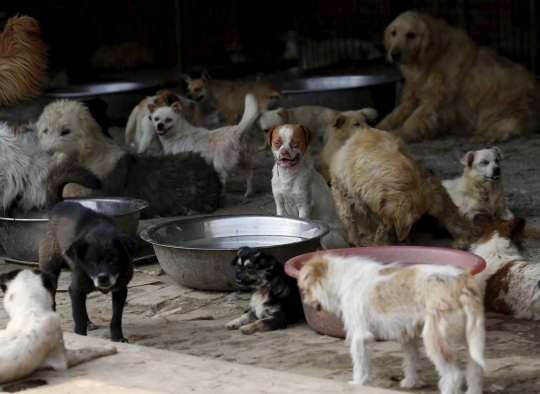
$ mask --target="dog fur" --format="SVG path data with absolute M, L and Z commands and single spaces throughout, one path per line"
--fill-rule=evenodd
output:
M 398 263 L 385 265 L 366 257 L 341 257 L 329 254 L 312 258 L 305 264 L 299 274 L 298 283 L 304 302 L 321 310 L 341 316 L 347 333 L 353 365 L 353 384 L 365 385 L 371 380 L 371 345 L 376 338 L 397 341 L 401 346 L 405 355 L 403 369 L 405 376 L 399 385 L 403 388 L 418 388 L 424 385 L 418 372 L 419 364 L 418 339 L 422 338 L 428 356 L 435 365 L 440 377 L 439 388 L 442 394 L 460 394 L 463 380 L 454 348 L 462 345 L 466 347 L 469 357 L 467 372 L 467 394 L 481 394 L 484 364 L 485 322 L 482 295 L 472 276 L 456 267 L 426 264 L 404 266 Z
M 117 349 L 111 346 L 93 347 L 71 350 L 65 348 L 63 338 L 60 318 L 53 310 L 53 294 L 56 288 L 56 280 L 54 276 L 48 273 L 37 270 L 14 270 L 0 275 L 0 287 L 4 293 L 4 306 L 9 316 L 10 320 L 5 329 L 0 331 L 0 384 L 24 378 L 39 369 L 50 368 L 59 371 L 64 371 L 76 365 L 104 356 L 115 354 Z
M 37 123 L 37 129 L 40 145 L 44 150 L 52 152 L 57 160 L 67 157 L 86 167 L 99 177 L 104 187 L 99 191 L 92 191 L 73 184 L 68 185 L 64 191 L 64 197 L 83 197 L 91 195 L 100 195 L 139 198 L 149 202 L 150 206 L 141 212 L 141 218 L 184 215 L 191 212 L 206 213 L 213 212 L 220 205 L 221 185 L 218 175 L 199 155 L 185 154 L 162 156 L 133 155 L 126 152 L 112 140 L 103 136 L 98 125 L 84 106 L 77 101 L 59 100 L 47 105 Z
M 204 124 L 204 118 L 201 107 L 197 102 L 183 98 L 169 90 L 164 89 L 157 92 L 155 96 L 148 97 L 144 99 L 135 107 L 131 113 L 126 126 L 125 135 L 125 140 L 126 146 L 132 146 L 135 152 L 139 154 L 147 153 L 150 154 L 162 154 L 163 150 L 150 117 L 149 104 L 153 104 L 159 107 L 172 105 L 176 101 L 180 102 L 185 117 L 188 122 L 196 126 L 202 127 Z
M 386 245 L 405 240 L 409 234 L 411 228 L 423 215 L 427 214 L 437 219 L 454 237 L 454 247 L 463 249 L 468 248 L 471 225 L 460 213 L 439 180 L 428 173 L 419 162 L 412 158 L 401 141 L 390 133 L 372 128 L 366 128 L 355 133 L 334 156 L 331 166 L 331 175 L 332 191 L 339 216 L 349 231 L 349 242 L 361 246 L 361 236 L 375 234 L 373 245 Z
M 111 340 L 115 342 L 127 342 L 122 333 L 122 315 L 128 292 L 127 287 L 133 276 L 133 266 L 131 255 L 138 249 L 138 242 L 118 230 L 112 217 L 94 211 L 76 202 L 62 202 L 62 190 L 66 183 L 61 173 L 78 171 L 81 177 L 87 178 L 87 184 L 93 184 L 96 188 L 102 184 L 97 177 L 83 167 L 73 162 L 65 162 L 54 172 L 50 173 L 47 182 L 47 201 L 51 210 L 48 225 L 39 243 L 39 261 L 40 269 L 59 277 L 61 268 L 67 265 L 72 272 L 72 280 L 69 288 L 76 334 L 87 335 L 87 328 L 94 328 L 88 317 L 86 309 L 86 295 L 97 290 L 104 294 L 112 293 L 113 314 L 110 325 Z
M 244 247 L 240 249 L 232 262 L 233 267 L 237 265 L 236 282 L 240 287 L 253 289 L 250 308 L 245 314 L 229 322 L 225 327 L 230 330 L 239 329 L 242 334 L 249 335 L 259 331 L 270 331 L 282 329 L 303 319 L 304 315 L 296 280 L 286 275 L 282 264 L 271 255 L 257 248 Z
M 453 201 L 459 209 L 460 213 L 472 220 L 476 214 L 483 213 L 505 220 L 511 220 L 514 216 L 505 204 L 503 183 L 501 177 L 500 161 L 504 158 L 501 150 L 494 146 L 493 148 L 467 152 L 461 159 L 461 162 L 465 168 L 462 177 L 452 180 L 446 180 L 442 182 Z
M 330 233 L 321 238 L 321 246 L 325 249 L 349 248 L 347 240 L 347 232 L 335 209 L 331 191 L 323 178 L 315 169 L 309 151 L 312 135 L 311 131 L 305 125 L 279 125 L 271 129 L 267 134 L 268 142 L 275 159 L 272 181 L 272 190 L 276 204 L 277 216 L 287 216 L 318 220 L 330 226 Z
M 445 21 L 411 11 L 407 11 L 398 16 L 385 30 L 384 38 L 388 61 L 396 63 L 406 80 L 402 102 L 375 127 L 384 130 L 391 131 L 407 142 L 433 138 L 442 134 L 463 131 L 489 141 L 501 141 L 538 131 L 540 123 L 540 113 L 537 108 L 540 98 L 540 88 L 534 76 L 523 67 L 497 54 L 489 48 L 479 47 L 470 39 L 465 31 L 451 26 Z
M 0 36 L 0 105 L 11 105 L 22 99 L 31 99 L 38 95 L 45 76 L 45 71 L 47 67 L 47 46 L 42 42 L 38 21 L 28 16 L 16 16 L 8 20 L 3 32 Z
M 474 217 L 474 223 L 480 229 L 482 234 L 476 243 L 471 246 L 470 251 L 484 258 L 487 264 L 486 269 L 476 276 L 479 285 L 485 296 L 485 306 L 494 311 L 510 315 L 520 319 L 540 321 L 540 265 L 530 260 L 527 252 L 522 248 L 522 240 L 527 237 L 527 229 L 525 229 L 525 219 L 519 218 L 507 221 L 499 219 L 494 219 L 484 214 L 479 214 Z
M 330 171 L 331 160 L 334 155 L 345 143 L 352 135 L 376 120 L 378 115 L 377 111 L 371 108 L 365 108 L 358 111 L 348 111 L 338 114 L 326 125 L 327 131 L 327 140 L 323 148 L 319 154 L 319 163 L 323 177 L 329 182 L 331 178 Z
M 213 79 L 207 71 L 204 71 L 199 79 L 191 79 L 187 74 L 181 74 L 182 79 L 186 82 L 190 98 L 198 102 L 205 100 L 209 102 L 226 115 L 226 125 L 230 126 L 236 123 L 237 120 L 244 111 L 245 103 L 245 96 L 250 93 L 255 96 L 259 111 L 275 109 L 279 106 L 280 98 L 284 96 L 280 91 L 272 87 L 270 83 L 264 81 L 248 82 L 237 82 Z
M 213 164 L 214 168 L 220 176 L 223 186 L 223 195 L 226 195 L 226 182 L 231 172 L 235 169 L 242 173 L 246 181 L 246 187 L 245 198 L 253 194 L 252 181 L 253 173 L 251 157 L 245 136 L 256 120 L 258 115 L 256 97 L 249 93 L 245 98 L 245 109 L 241 122 L 236 126 L 228 126 L 213 130 L 196 127 L 187 122 L 183 115 L 182 109 L 179 103 L 175 103 L 168 107 L 160 107 L 150 104 L 149 109 L 151 113 L 151 118 L 160 140 L 166 154 L 172 154 L 186 152 L 192 152 L 200 154 L 209 164 Z

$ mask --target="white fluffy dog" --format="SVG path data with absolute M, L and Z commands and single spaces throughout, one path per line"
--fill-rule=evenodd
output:
M 26 270 L 16 270 L 0 275 L 0 287 L 4 293 L 4 306 L 11 319 L 6 328 L 0 332 L 0 383 L 6 383 L 26 376 L 41 368 L 50 368 L 61 371 L 74 366 L 103 356 L 115 354 L 116 348 L 109 346 L 85 348 L 76 350 L 67 350 L 64 346 L 60 318 L 53 310 L 53 302 L 52 293 L 56 286 L 56 278 L 51 274 L 45 272 Z
M 463 378 L 456 358 L 455 349 L 463 345 L 467 348 L 469 356 L 467 375 L 468 394 L 482 394 L 483 356 L 485 340 L 484 312 L 482 295 L 474 279 L 469 273 L 452 266 L 434 265 L 412 265 L 404 266 L 397 263 L 385 265 L 366 257 L 344 257 L 329 254 L 312 258 L 303 267 L 297 280 L 305 302 L 325 311 L 342 316 L 350 346 L 350 351 L 353 362 L 353 384 L 362 385 L 368 383 L 371 377 L 371 344 L 377 338 L 398 341 L 405 354 L 403 368 L 405 376 L 400 385 L 404 388 L 417 388 L 424 385 L 417 371 L 419 357 L 417 340 L 422 337 L 428 357 L 435 365 L 440 376 L 439 387 L 442 394 L 460 394 Z

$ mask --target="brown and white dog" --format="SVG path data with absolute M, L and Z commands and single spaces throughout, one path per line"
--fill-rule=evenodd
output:
M 514 217 L 512 213 L 506 205 L 504 198 L 504 190 L 501 178 L 501 173 L 500 162 L 503 158 L 502 150 L 494 146 L 493 148 L 467 152 L 461 159 L 461 163 L 465 166 L 462 177 L 452 180 L 446 180 L 442 182 L 452 199 L 463 215 L 472 220 L 476 214 L 484 213 L 496 218 L 504 220 L 510 220 Z
M 370 123 L 375 121 L 378 115 L 377 110 L 370 108 L 365 108 L 358 111 L 349 111 L 343 112 L 334 117 L 329 124 L 331 126 L 326 125 L 327 129 L 327 140 L 323 148 L 319 154 L 319 161 L 322 174 L 327 181 L 331 180 L 330 171 L 331 160 L 334 155 L 354 133 L 364 128 Z
M 463 131 L 491 141 L 503 141 L 513 137 L 536 132 L 540 125 L 540 112 L 537 107 L 540 100 L 540 89 L 535 76 L 524 67 L 496 54 L 492 49 L 477 46 L 463 30 L 450 26 L 446 21 L 410 11 L 401 14 L 386 28 L 384 38 L 388 60 L 397 64 L 406 81 L 401 103 L 375 127 L 393 132 L 406 142 L 431 138 L 447 133 Z
M 474 217 L 474 224 L 479 227 L 482 233 L 478 241 L 471 246 L 470 251 L 484 258 L 487 264 L 486 269 L 477 275 L 476 279 L 485 295 L 485 305 L 493 311 L 510 315 L 517 318 L 537 321 L 540 320 L 540 264 L 530 260 L 522 246 L 522 242 L 529 230 L 525 229 L 525 219 L 519 218 L 508 221 L 497 219 L 491 219 L 488 215 L 479 214 Z
M 208 71 L 204 71 L 199 79 L 192 79 L 186 74 L 181 75 L 182 79 L 186 82 L 190 98 L 199 102 L 205 100 L 209 102 L 226 115 L 226 124 L 231 125 L 235 124 L 244 111 L 244 99 L 249 92 L 255 96 L 260 111 L 274 109 L 279 106 L 280 98 L 284 96 L 280 91 L 272 87 L 270 83 L 264 81 L 248 82 L 237 82 L 212 79 Z
M 330 233 L 321 238 L 321 244 L 324 249 L 349 248 L 346 229 L 336 213 L 331 192 L 325 180 L 314 168 L 313 162 L 309 154 L 308 150 L 312 137 L 311 131 L 303 125 L 282 125 L 273 127 L 268 133 L 268 143 L 272 150 L 276 162 L 273 169 L 272 188 L 278 216 L 287 216 L 318 220 L 330 226 Z
M 351 137 L 333 158 L 331 168 L 332 191 L 339 216 L 349 231 L 349 242 L 360 245 L 362 236 L 375 234 L 373 245 L 387 245 L 406 239 L 412 227 L 423 215 L 427 214 L 437 219 L 454 237 L 454 247 L 463 249 L 469 247 L 469 236 L 472 225 L 463 217 L 438 179 L 430 175 L 417 160 L 413 159 L 400 140 L 387 132 L 371 128 L 365 128 Z
M 204 118 L 201 107 L 197 102 L 183 98 L 169 90 L 164 89 L 157 92 L 155 96 L 148 97 L 144 99 L 132 110 L 126 126 L 125 135 L 125 140 L 126 146 L 132 146 L 133 150 L 137 153 L 159 154 L 163 153 L 163 149 L 156 134 L 156 131 L 150 117 L 150 111 L 148 107 L 151 104 L 158 107 L 169 106 L 176 102 L 180 102 L 184 115 L 187 121 L 196 126 L 204 126 Z
M 460 394 L 463 378 L 456 355 L 457 346 L 466 346 L 469 358 L 467 373 L 468 394 L 482 394 L 485 335 L 483 302 L 481 292 L 471 274 L 456 267 L 430 264 L 404 265 L 397 263 L 385 265 L 366 257 L 357 256 L 341 257 L 329 253 L 306 262 L 299 274 L 298 283 L 304 302 L 313 306 L 320 311 L 334 313 L 342 318 L 350 345 L 350 352 L 353 362 L 353 380 L 350 384 L 363 385 L 369 383 L 371 377 L 371 346 L 376 338 L 397 341 L 405 354 L 403 368 L 405 376 L 399 385 L 403 388 L 418 388 L 424 385 L 418 371 L 419 357 L 418 340 L 422 338 L 428 356 L 435 365 L 440 377 L 439 388 L 442 394 Z

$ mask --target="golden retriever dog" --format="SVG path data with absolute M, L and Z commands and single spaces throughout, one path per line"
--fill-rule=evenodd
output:
M 468 394 L 482 394 L 482 385 L 484 364 L 485 331 L 483 299 L 479 288 L 471 274 L 456 267 L 430 264 L 404 265 L 397 263 L 385 265 L 367 257 L 359 256 L 342 257 L 330 254 L 314 257 L 303 266 L 299 274 L 298 285 L 303 295 L 304 302 L 320 311 L 334 313 L 342 318 L 346 331 L 353 363 L 353 385 L 367 385 L 371 379 L 371 344 L 378 338 L 399 342 L 404 353 L 403 371 L 405 376 L 400 383 L 401 388 L 418 388 L 424 385 L 419 373 L 419 338 L 423 341 L 427 355 L 436 367 L 440 377 L 439 389 L 442 394 L 462 394 L 463 375 L 456 356 L 456 348 L 464 345 L 468 354 L 467 378 Z
M 374 122 L 377 118 L 378 114 L 376 110 L 371 108 L 365 108 L 358 111 L 346 111 L 335 116 L 327 128 L 328 129 L 326 142 L 319 154 L 319 162 L 322 175 L 328 181 L 330 181 L 330 166 L 332 158 L 335 154 L 355 132 L 366 127 L 369 122 Z
M 279 107 L 280 99 L 283 95 L 280 91 L 272 87 L 270 83 L 265 81 L 245 82 L 237 82 L 222 80 L 216 80 L 211 77 L 208 71 L 204 71 L 200 78 L 194 79 L 185 74 L 181 74 L 182 79 L 186 82 L 189 94 L 189 98 L 199 102 L 205 100 L 209 102 L 226 115 L 226 125 L 230 126 L 235 124 L 244 111 L 244 103 L 246 95 L 250 93 L 256 97 L 259 111 L 275 109 Z
M 373 245 L 386 245 L 405 240 L 414 224 L 425 214 L 437 219 L 450 233 L 454 238 L 454 247 L 464 249 L 468 247 L 471 224 L 462 216 L 439 180 L 428 173 L 419 162 L 413 159 L 401 141 L 390 133 L 372 128 L 366 128 L 356 132 L 336 154 L 333 159 L 330 170 L 333 196 L 340 217 L 349 230 L 349 242 L 360 246 L 362 236 L 375 234 Z
M 411 11 L 407 11 L 398 16 L 385 30 L 384 39 L 388 61 L 396 63 L 406 80 L 402 102 L 375 127 L 392 132 L 407 142 L 432 138 L 444 134 L 462 131 L 492 142 L 505 140 L 537 131 L 540 124 L 540 112 L 537 108 L 540 98 L 540 89 L 535 77 L 523 67 L 497 54 L 489 48 L 479 47 L 471 40 L 465 31 L 451 26 L 445 21 Z
M 183 113 L 187 121 L 196 126 L 204 126 L 204 117 L 200 105 L 196 102 L 182 97 L 167 89 L 162 89 L 157 92 L 155 96 L 148 97 L 144 99 L 132 110 L 126 126 L 125 135 L 125 140 L 126 146 L 131 146 L 136 153 L 163 154 L 163 148 L 156 134 L 156 131 L 150 119 L 150 112 L 148 108 L 148 104 L 153 104 L 158 107 L 169 106 L 176 102 L 180 102 Z
M 3 32 L 0 36 L 0 105 L 10 105 L 21 99 L 29 99 L 34 97 L 39 93 L 41 85 L 44 79 L 47 65 L 47 48 L 41 39 L 39 26 L 36 20 L 27 16 L 16 16 L 8 20 Z

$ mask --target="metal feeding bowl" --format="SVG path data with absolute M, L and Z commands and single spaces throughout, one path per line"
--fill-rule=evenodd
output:
M 320 238 L 329 232 L 328 226 L 320 222 L 294 218 L 260 215 L 231 215 L 229 216 L 204 216 L 170 221 L 149 227 L 140 234 L 141 238 L 154 246 L 155 253 L 163 270 L 179 284 L 198 289 L 228 291 L 239 289 L 235 281 L 236 269 L 231 263 L 239 248 L 246 246 L 251 247 L 260 247 L 271 253 L 283 263 L 294 256 L 315 251 L 320 247 Z
M 69 85 L 64 87 L 46 90 L 43 94 L 45 97 L 56 98 L 65 98 L 78 99 L 96 97 L 107 95 L 143 91 L 154 91 L 165 85 L 164 81 L 156 80 L 150 80 L 148 81 L 110 82 L 102 82 L 74 85 Z
M 24 212 L 13 210 L 8 217 L 0 217 L 0 242 L 9 258 L 23 262 L 38 262 L 40 257 L 38 252 L 40 239 L 47 227 L 49 213 L 42 211 L 32 211 Z M 101 198 L 66 198 L 65 201 L 73 201 L 97 212 L 113 216 L 117 226 L 124 233 L 136 237 L 140 214 L 140 211 L 149 205 L 146 201 L 137 199 L 116 197 L 110 198 L 105 197 Z

